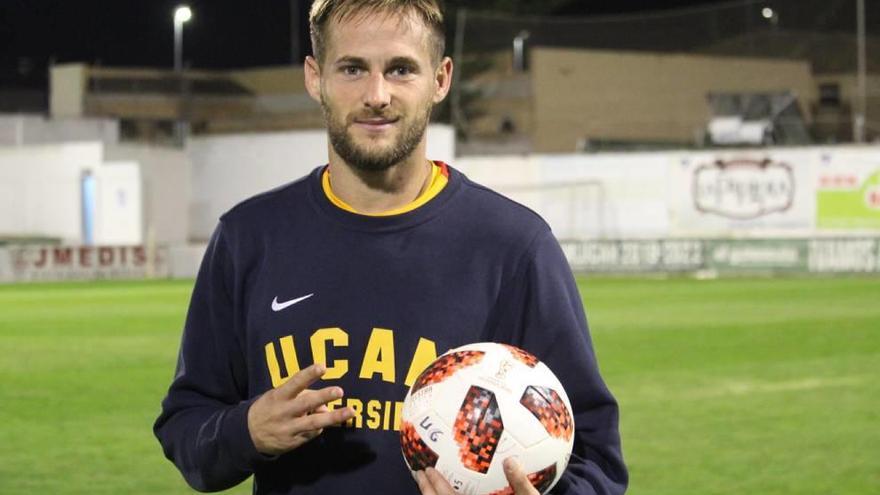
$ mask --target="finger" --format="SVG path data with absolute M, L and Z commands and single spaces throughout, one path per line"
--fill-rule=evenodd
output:
M 425 470 L 425 474 L 432 487 L 438 495 L 454 495 L 454 490 L 442 474 L 433 467 L 429 467 Z
M 318 380 L 326 371 L 326 367 L 322 364 L 316 363 L 300 371 L 295 374 L 276 390 L 285 397 L 290 398 L 296 397 L 300 393 Z
M 338 387 L 328 387 L 315 391 L 305 390 L 294 399 L 291 405 L 291 413 L 295 416 L 301 416 L 313 411 L 319 407 L 327 403 L 342 397 L 344 392 L 342 388 Z
M 301 417 L 296 419 L 293 430 L 294 435 L 314 430 L 319 430 L 324 428 L 341 424 L 348 420 L 354 416 L 354 411 L 350 408 L 344 408 L 322 413 L 316 413 Z
M 520 463 L 515 457 L 511 457 L 504 460 L 504 473 L 511 487 L 513 488 L 516 495 L 539 495 L 539 493 L 534 487 L 528 479 L 527 474 Z
M 316 430 L 311 430 L 301 433 L 300 435 L 304 437 L 309 441 L 319 436 L 323 431 L 323 429 L 318 429 Z
M 291 441 L 290 450 L 298 448 L 302 445 L 311 441 L 318 437 L 323 431 L 323 429 L 319 429 L 317 430 L 312 430 L 304 432 L 297 433 Z
M 424 471 L 419 470 L 415 472 L 415 478 L 419 488 L 422 495 L 437 495 L 430 483 Z

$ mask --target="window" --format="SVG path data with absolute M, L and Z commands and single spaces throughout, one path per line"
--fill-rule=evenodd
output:
M 824 106 L 839 107 L 841 104 L 840 85 L 837 83 L 825 83 L 819 85 L 819 95 L 820 105 Z

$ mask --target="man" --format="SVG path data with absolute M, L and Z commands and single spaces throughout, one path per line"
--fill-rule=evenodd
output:
M 398 434 L 402 398 L 422 370 L 440 353 L 469 342 L 494 341 L 517 345 L 537 355 L 557 372 L 573 404 L 576 427 L 575 451 L 555 493 L 623 493 L 628 479 L 620 451 L 616 403 L 599 376 L 580 299 L 566 261 L 548 226 L 536 214 L 473 183 L 450 166 L 427 160 L 425 131 L 431 111 L 449 92 L 453 66 L 444 51 L 443 17 L 439 0 L 317 0 L 310 11 L 314 56 L 306 59 L 306 87 L 324 109 L 329 135 L 329 164 L 300 180 L 245 201 L 222 216 L 204 257 L 187 316 L 177 371 L 154 429 L 168 458 L 176 464 L 190 485 L 203 491 L 226 489 L 254 474 L 255 494 L 418 493 L 437 495 L 454 493 L 449 483 L 432 467 L 412 478 L 401 456 Z M 515 494 L 537 494 L 518 463 L 508 459 L 506 473 Z

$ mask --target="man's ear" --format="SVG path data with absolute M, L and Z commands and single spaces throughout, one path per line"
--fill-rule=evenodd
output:
M 318 62 L 313 56 L 307 56 L 305 60 L 304 71 L 305 87 L 311 97 L 320 104 L 321 102 L 321 70 Z
M 452 60 L 450 57 L 444 57 L 441 62 L 435 73 L 436 88 L 433 100 L 435 104 L 439 103 L 446 97 L 450 90 L 452 82 L 454 68 Z

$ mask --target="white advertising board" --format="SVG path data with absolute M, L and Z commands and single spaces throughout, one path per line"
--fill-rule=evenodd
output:
M 814 189 L 817 154 L 815 150 L 799 149 L 795 150 L 742 150 L 723 152 L 681 154 L 670 156 L 670 172 L 674 186 L 672 199 L 669 204 L 673 235 L 704 236 L 758 236 L 813 233 L 816 207 Z

